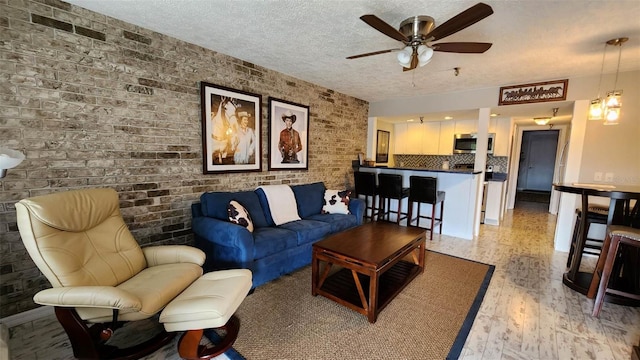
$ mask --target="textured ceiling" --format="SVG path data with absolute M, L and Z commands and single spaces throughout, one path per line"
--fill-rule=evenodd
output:
M 493 8 L 494 14 L 475 24 L 439 41 L 450 42 L 459 41 L 490 42 L 494 45 L 485 54 L 460 54 L 436 52 L 430 63 L 413 71 L 403 72 L 393 53 L 348 60 L 347 56 L 380 50 L 400 48 L 402 44 L 378 32 L 359 19 L 363 14 L 374 14 L 396 28 L 405 18 L 417 15 L 429 15 L 435 19 L 436 27 L 478 1 L 385 0 L 145 0 L 66 0 L 71 3 L 149 29 L 371 102 L 439 93 L 444 93 L 600 74 L 605 40 L 626 35 L 630 39 L 623 47 L 620 71 L 640 70 L 640 0 L 612 1 L 558 0 L 502 0 L 484 1 Z M 605 73 L 615 73 L 617 51 L 609 47 Z M 453 67 L 460 67 L 460 76 L 454 76 Z

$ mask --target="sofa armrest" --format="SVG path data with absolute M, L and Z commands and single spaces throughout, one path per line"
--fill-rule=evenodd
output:
M 252 233 L 248 231 L 245 227 L 225 221 L 209 217 L 196 217 L 192 219 L 192 230 L 199 241 L 204 241 L 228 248 L 233 248 L 233 258 L 234 262 L 243 263 L 249 263 L 253 261 L 254 247 L 254 239 Z M 208 259 L 213 254 L 206 254 Z
M 349 202 L 349 207 L 348 207 L 351 214 L 352 214 L 356 217 L 357 221 L 357 225 L 361 225 L 363 224 L 363 220 L 365 208 L 365 203 L 362 199 L 356 198 L 351 198 Z
M 34 296 L 34 302 L 43 305 L 66 307 L 91 307 L 117 309 L 131 311 L 140 311 L 142 305 L 139 299 L 131 293 L 116 287 L 108 286 L 77 286 L 75 287 L 61 287 L 46 289 L 39 292 Z
M 205 261 L 205 255 L 203 251 L 194 247 L 183 245 L 164 245 L 160 246 L 150 246 L 142 248 L 146 260 L 149 267 L 166 264 L 181 263 L 193 263 L 202 266 Z

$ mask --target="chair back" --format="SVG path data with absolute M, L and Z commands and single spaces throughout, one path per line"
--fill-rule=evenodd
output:
M 374 173 L 366 172 L 354 172 L 355 189 L 356 195 L 376 195 L 376 176 Z
M 414 176 L 410 176 L 410 191 L 409 200 L 415 202 L 419 202 L 432 204 L 437 201 L 437 178 L 433 177 Z
M 396 174 L 389 174 L 380 173 L 378 176 L 378 191 L 381 197 L 385 198 L 389 198 L 398 199 L 402 198 L 403 193 L 402 182 L 402 175 Z
M 56 193 L 24 199 L 16 203 L 17 222 L 22 240 L 29 254 L 39 269 L 54 287 L 81 286 L 115 286 L 129 279 L 144 269 L 147 265 L 142 249 L 129 231 L 120 213 L 118 194 L 112 189 L 85 189 Z

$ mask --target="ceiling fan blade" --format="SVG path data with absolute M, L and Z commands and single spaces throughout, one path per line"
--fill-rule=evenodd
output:
M 440 43 L 431 45 L 434 51 L 446 52 L 461 53 L 483 53 L 489 49 L 492 45 L 492 43 L 468 42 L 452 42 L 450 43 Z
M 383 50 L 367 53 L 360 54 L 347 57 L 346 59 L 354 59 L 369 56 L 376 55 L 396 51 L 403 50 L 401 49 L 386 49 L 388 50 Z
M 384 34 L 396 40 L 406 43 L 408 40 L 406 36 L 405 36 L 396 29 L 382 20 L 376 16 L 371 14 L 367 14 L 369 15 L 364 15 L 359 18 L 372 27 Z
M 493 9 L 488 5 L 483 3 L 479 3 L 460 13 L 434 29 L 427 35 L 427 39 L 433 37 L 430 41 L 434 41 L 443 38 L 459 31 L 493 14 Z

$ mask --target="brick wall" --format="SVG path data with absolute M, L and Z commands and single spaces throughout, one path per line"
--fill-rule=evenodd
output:
M 247 190 L 262 184 L 301 183 L 324 181 L 328 187 L 342 187 L 352 182 L 351 160 L 360 152 L 365 152 L 368 104 L 364 101 L 126 23 L 56 0 L 29 1 L 0 0 L 0 146 L 23 151 L 28 158 L 0 181 L 0 318 L 36 307 L 32 300 L 33 293 L 49 286 L 24 249 L 17 230 L 14 203 L 23 198 L 72 189 L 109 186 L 119 192 L 123 216 L 140 244 L 189 244 L 192 240 L 190 206 L 204 191 Z M 262 172 L 203 175 L 199 86 L 202 81 L 262 95 Z M 310 106 L 309 170 L 267 171 L 268 101 L 269 96 Z

